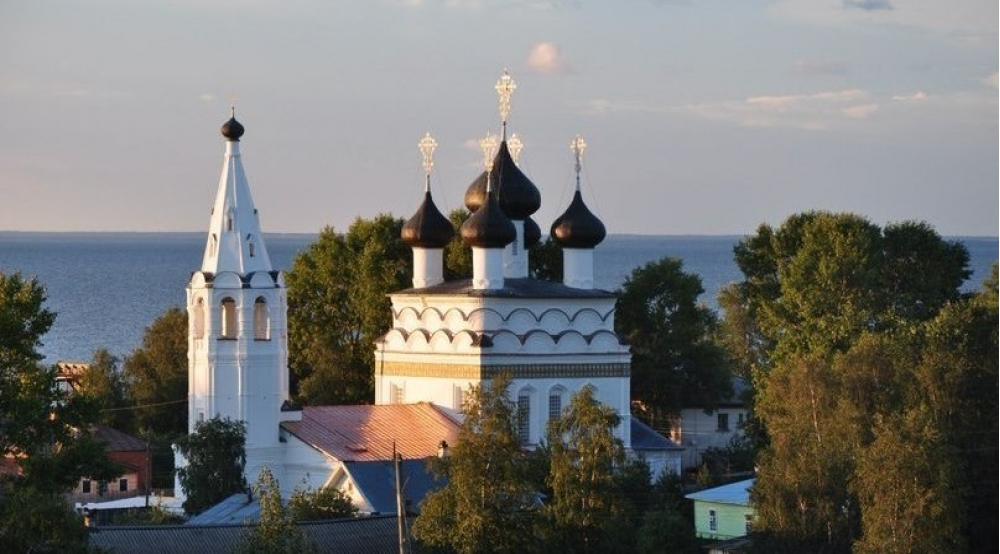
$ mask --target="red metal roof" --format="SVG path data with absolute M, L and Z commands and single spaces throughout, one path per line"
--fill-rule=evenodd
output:
M 309 445 L 342 461 L 364 461 L 391 460 L 394 442 L 397 451 L 406 459 L 426 458 L 435 455 L 442 440 L 453 446 L 457 441 L 459 424 L 430 403 L 412 404 L 311 406 L 303 408 L 302 421 L 288 421 L 281 424 L 282 428 Z
M 96 440 L 105 443 L 105 450 L 108 452 L 117 452 L 142 451 L 146 450 L 146 444 L 141 440 L 131 435 L 107 426 L 98 424 L 93 426 L 93 434 Z

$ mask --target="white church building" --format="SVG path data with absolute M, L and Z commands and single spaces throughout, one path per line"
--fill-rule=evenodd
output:
M 629 452 L 646 458 L 654 472 L 680 472 L 680 447 L 630 416 L 630 350 L 614 332 L 615 295 L 593 286 L 593 251 L 605 236 L 605 227 L 581 200 L 579 175 L 584 144 L 579 137 L 572 145 L 576 157 L 577 189 L 568 209 L 551 225 L 551 236 L 563 248 L 564 272 L 562 283 L 532 278 L 528 274 L 528 249 L 542 238 L 539 225 L 530 218 L 542 204 L 539 190 L 515 164 L 520 145 L 507 139 L 507 120 L 514 83 L 506 72 L 496 86 L 500 94 L 501 136 L 499 147 L 484 140 L 486 170 L 468 187 L 464 202 L 472 214 L 461 229 L 461 238 L 472 250 L 473 278 L 449 282 L 443 279 L 443 250 L 453 237 L 452 225 L 435 206 L 429 189 L 434 141 L 428 136 L 421 142 L 426 180 L 423 203 L 403 228 L 402 239 L 413 249 L 413 287 L 390 294 L 393 323 L 374 347 L 374 405 L 294 407 L 289 392 L 286 284 L 282 275 L 271 264 L 239 150 L 245 129 L 233 116 L 221 128 L 226 147 L 220 181 L 211 213 L 202 267 L 193 273 L 187 288 L 189 380 L 189 431 L 199 422 L 218 415 L 247 423 L 247 481 L 252 484 L 265 464 L 272 470 L 287 494 L 296 488 L 334 486 L 350 494 L 362 511 L 382 511 L 380 474 L 371 464 L 388 464 L 396 452 L 409 461 L 438 455 L 440 448 L 457 440 L 462 400 L 473 385 L 486 385 L 501 372 L 513 377 L 509 393 L 518 406 L 520 442 L 529 449 L 543 441 L 548 420 L 559 416 L 572 394 L 589 384 L 600 401 L 616 410 L 623 420 L 617 432 Z

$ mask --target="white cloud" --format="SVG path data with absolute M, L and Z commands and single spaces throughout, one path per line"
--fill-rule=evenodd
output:
M 979 80 L 984 84 L 995 89 L 999 88 L 998 87 L 998 72 L 994 72 L 985 78 Z
M 572 68 L 558 46 L 550 42 L 543 42 L 535 45 L 531 48 L 526 61 L 527 66 L 533 71 L 537 73 L 547 74 L 558 73 L 567 73 L 572 72 Z
M 894 95 L 892 98 L 893 101 L 900 102 L 906 102 L 911 103 L 922 102 L 926 101 L 930 97 L 922 91 L 918 91 L 912 94 L 900 95 Z
M 853 119 L 862 119 L 866 118 L 874 113 L 878 110 L 879 106 L 876 102 L 869 104 L 853 106 L 842 109 L 841 112 L 847 117 Z

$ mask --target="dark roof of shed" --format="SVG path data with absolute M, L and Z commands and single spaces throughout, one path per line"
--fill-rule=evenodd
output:
M 642 422 L 637 418 L 632 415 L 631 424 L 631 447 L 635 450 L 681 450 L 683 449 L 671 440 L 665 437 L 652 428 Z
M 372 507 L 373 511 L 381 513 L 396 513 L 395 476 L 392 461 L 355 462 L 344 463 L 346 470 Z M 427 494 L 446 484 L 444 479 L 438 479 L 430 472 L 425 459 L 407 459 L 402 461 L 402 471 L 404 486 L 403 493 L 408 505 L 408 512 L 419 512 L 419 505 Z
M 546 280 L 529 278 L 506 278 L 502 289 L 477 289 L 472 286 L 471 279 L 449 281 L 429 287 L 416 289 L 412 288 L 401 290 L 391 294 L 396 295 L 412 295 L 416 296 L 439 295 L 463 295 L 477 297 L 514 298 L 616 298 L 614 293 L 600 289 L 580 289 L 567 286 L 563 284 Z
M 105 444 L 106 451 L 113 452 L 142 451 L 146 450 L 146 443 L 139 439 L 133 436 L 113 428 L 98 424 L 93 427 L 93 435 L 96 440 Z
M 127 527 L 97 527 L 89 529 L 89 546 L 103 552 L 157 554 L 200 554 L 206 552 L 231 552 L 243 545 L 254 529 L 254 525 L 215 525 L 211 526 L 149 526 Z M 397 518 L 392 515 L 354 518 L 301 523 L 297 525 L 316 546 L 318 552 L 335 552 L 339 554 L 371 554 L 377 552 L 392 552 L 398 549 L 397 528 Z

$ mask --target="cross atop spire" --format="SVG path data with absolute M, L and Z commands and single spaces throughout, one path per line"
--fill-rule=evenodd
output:
M 494 158 L 496 154 L 497 143 L 496 136 L 488 132 L 485 137 L 479 143 L 484 155 L 484 164 L 487 174 L 487 182 L 486 184 L 487 194 L 491 192 L 490 174 L 493 168 Z
M 582 136 L 578 134 L 570 143 L 570 148 L 574 155 L 575 162 L 576 184 L 576 190 L 580 191 L 580 175 L 582 167 L 582 158 L 583 152 L 586 147 L 586 144 Z
M 418 146 L 423 158 L 423 164 L 422 164 L 425 174 L 425 191 L 429 191 L 430 175 L 434 166 L 433 157 L 434 152 L 437 146 L 437 142 L 432 137 L 428 131 L 423 138 L 419 141 Z
M 235 117 L 235 105 L 237 101 L 237 96 L 236 92 L 232 92 L 229 96 L 229 103 L 230 107 L 231 117 Z
M 516 88 L 516 84 L 511 77 L 509 71 L 505 68 L 502 75 L 496 83 L 495 88 L 499 96 L 499 113 L 501 117 L 502 128 L 501 133 L 501 140 L 506 140 L 506 130 L 507 122 L 510 111 L 510 99 L 513 92 Z

